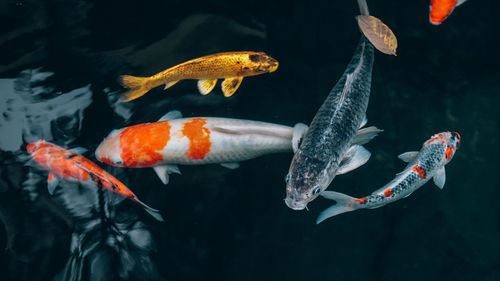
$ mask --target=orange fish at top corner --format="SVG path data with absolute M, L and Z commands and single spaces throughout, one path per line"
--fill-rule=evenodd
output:
M 240 85 L 244 77 L 257 75 L 276 71 L 278 67 L 278 61 L 262 52 L 240 51 L 242 52 L 227 52 L 214 54 L 190 60 L 167 69 L 150 77 L 136 77 L 128 75 L 124 75 L 119 78 L 122 86 L 131 89 L 122 96 L 122 101 L 127 102 L 139 98 L 155 87 L 165 84 L 165 89 L 167 89 L 181 80 L 190 79 L 198 80 L 198 89 L 202 95 L 209 94 L 215 86 L 218 79 L 224 78 L 222 85 L 222 90 L 225 97 L 229 97 L 233 95 Z
M 452 12 L 454 8 L 464 3 L 467 0 L 431 0 L 429 18 L 430 23 L 434 25 L 438 25 L 442 23 Z

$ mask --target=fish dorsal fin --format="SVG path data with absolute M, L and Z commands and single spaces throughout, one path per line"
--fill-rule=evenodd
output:
M 405 162 L 410 162 L 414 159 L 415 159 L 419 152 L 417 151 L 409 151 L 411 152 L 406 152 L 399 155 L 398 154 L 398 158 Z
M 342 160 L 336 173 L 337 175 L 344 174 L 357 168 L 361 166 L 366 163 L 369 159 L 372 154 L 361 145 L 354 145 L 350 147 L 345 156 Z
M 181 174 L 181 173 L 177 165 L 169 164 L 168 165 L 164 165 L 154 166 L 153 168 L 156 173 L 164 185 L 168 184 L 169 180 L 169 174 L 174 173 Z
M 173 110 L 166 113 L 166 114 L 161 117 L 158 121 L 164 121 L 178 119 L 182 118 L 182 113 L 180 111 L 176 110 Z
M 206 80 L 198 80 L 197 84 L 199 92 L 203 95 L 206 95 L 210 93 L 214 88 L 216 84 L 217 80 L 218 79 L 208 79 Z
M 80 168 L 82 169 L 94 177 L 98 178 L 100 181 L 104 181 L 108 183 L 111 186 L 116 186 L 115 184 L 108 179 L 102 174 L 95 171 L 93 171 L 89 169 L 80 163 L 76 162 L 75 161 L 75 165 Z M 94 182 L 98 185 L 99 185 L 99 181 L 98 183 L 94 178 Z
M 51 172 L 50 172 L 47 179 L 47 186 L 49 194 L 53 194 L 59 182 L 59 179 Z
M 74 147 L 76 148 L 69 149 L 69 151 L 74 153 L 77 154 L 83 154 L 88 151 L 86 148 L 80 147 Z
M 178 79 L 177 81 L 173 81 L 169 82 L 166 83 L 164 89 L 165 90 L 171 87 L 180 81 Z
M 454 6 L 457 7 L 459 6 L 468 0 L 458 0 L 456 5 Z
M 368 121 L 366 114 L 365 114 L 363 119 L 359 127 L 360 128 L 364 127 L 367 123 Z
M 229 97 L 232 96 L 241 84 L 243 77 L 233 77 L 229 78 L 226 78 L 222 83 L 222 90 L 223 92 L 225 97 Z
M 220 133 L 224 134 L 235 135 L 252 135 L 250 134 L 276 137 L 285 138 L 289 139 L 291 135 L 284 134 L 276 131 L 254 128 L 225 128 L 221 126 L 207 126 L 211 131 Z
M 308 126 L 302 123 L 298 123 L 293 127 L 292 144 L 293 152 L 295 153 L 298 149 L 302 140 L 308 129 Z
M 221 163 L 220 165 L 223 167 L 230 169 L 235 169 L 239 168 L 240 164 L 237 162 L 230 162 L 228 163 Z
M 378 135 L 378 133 L 383 132 L 384 131 L 373 126 L 372 126 L 370 127 L 369 127 L 358 130 L 357 134 L 353 140 L 352 144 L 358 144 L 362 145 L 367 143 L 372 139 Z
M 436 173 L 433 178 L 434 183 L 441 189 L 443 189 L 445 183 L 446 177 L 445 172 L 445 168 L 443 165 L 443 167 L 439 169 Z

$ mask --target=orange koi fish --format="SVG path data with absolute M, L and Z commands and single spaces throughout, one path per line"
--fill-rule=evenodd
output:
M 464 3 L 467 0 L 431 0 L 430 9 L 429 19 L 430 23 L 434 25 L 438 25 L 442 23 L 452 12 L 454 8 Z
M 82 148 L 67 150 L 51 143 L 41 140 L 37 140 L 39 141 L 28 144 L 26 148 L 36 162 L 45 169 L 49 171 L 48 180 L 48 190 L 51 195 L 57 186 L 60 178 L 72 181 L 83 182 L 92 182 L 99 186 L 119 194 L 128 198 L 141 206 L 151 215 L 159 221 L 164 221 L 159 211 L 148 206 L 139 200 L 137 196 L 131 191 L 121 182 L 88 159 L 77 153 L 82 152 Z
M 262 52 L 254 52 L 244 51 L 242 52 L 227 52 L 210 55 L 188 61 L 175 66 L 149 77 L 136 77 L 128 75 L 121 76 L 121 84 L 130 90 L 124 94 L 121 100 L 127 102 L 138 98 L 144 95 L 152 88 L 165 84 L 165 89 L 167 89 L 181 80 L 190 79 L 198 80 L 198 89 L 202 95 L 209 94 L 213 89 L 218 79 L 224 78 L 222 85 L 222 89 L 224 96 L 229 97 L 233 95 L 240 85 L 244 77 L 273 72 L 278 68 L 278 61 Z

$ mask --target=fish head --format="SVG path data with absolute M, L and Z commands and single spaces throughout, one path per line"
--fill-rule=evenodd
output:
M 447 17 L 451 14 L 455 7 L 457 3 L 457 0 L 446 0 L 442 1 L 436 0 L 432 0 L 430 5 L 429 8 L 430 9 L 429 14 L 429 22 L 434 25 L 439 25 L 446 20 Z
M 285 179 L 286 183 L 286 197 L 284 200 L 288 207 L 294 210 L 302 210 L 307 208 L 307 204 L 315 199 L 321 192 L 325 190 L 333 179 L 330 175 L 328 167 L 318 169 L 318 165 L 311 164 L 310 160 L 307 165 L 297 165 L 297 161 L 292 160 L 292 164 L 290 170 Z
M 114 166 L 123 167 L 123 161 L 121 155 L 122 150 L 120 144 L 120 136 L 123 129 L 119 130 L 113 130 L 100 144 L 95 151 L 95 155 L 96 159 L 100 161 L 109 165 Z
M 47 143 L 46 141 L 42 140 L 38 140 L 38 141 L 30 143 L 26 146 L 26 150 L 30 153 L 34 153 L 35 151 L 39 149 L 40 146 Z
M 445 153 L 447 162 L 451 161 L 457 149 L 459 148 L 461 140 L 460 134 L 457 132 L 447 132 L 447 147 Z
M 263 73 L 270 73 L 276 71 L 279 65 L 278 61 L 262 52 L 258 52 L 260 53 L 252 53 L 248 55 L 249 64 L 252 65 L 252 68 L 255 73 L 255 75 Z
M 424 143 L 424 147 L 434 145 L 438 145 L 445 150 L 445 156 L 444 160 L 446 164 L 452 159 L 456 151 L 460 145 L 461 139 L 459 132 L 442 132 L 432 136 L 429 140 Z

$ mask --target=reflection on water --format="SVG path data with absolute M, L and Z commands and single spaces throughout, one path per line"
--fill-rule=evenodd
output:
M 49 196 L 46 190 L 48 172 L 42 169 L 23 152 L 26 143 L 42 139 L 67 147 L 79 137 L 84 116 L 83 112 L 92 103 L 92 93 L 90 85 L 64 93 L 58 92 L 45 84 L 53 74 L 36 69 L 24 70 L 17 79 L 0 79 L 0 111 L 4 113 L 0 117 L 0 129 L 10 134 L 2 134 L 0 141 L 0 150 L 13 152 L 16 157 L 4 157 L 11 162 L 6 166 L 19 171 L 23 170 L 21 163 L 26 163 L 28 172 L 22 184 L 22 193 L 28 201 L 20 200 L 31 206 L 26 211 L 29 220 L 43 219 L 45 215 L 35 214 L 36 210 L 49 209 L 67 226 L 72 228 L 70 251 L 66 266 L 53 280 L 99 280 L 130 279 L 155 280 L 159 279 L 155 266 L 150 257 L 155 248 L 151 233 L 136 215 L 137 207 L 121 196 L 88 183 L 78 183 L 61 180 L 58 185 L 53 196 Z M 37 229 L 26 229 L 25 225 L 17 223 L 21 216 L 15 205 L 4 204 L 0 210 L 1 218 L 5 225 L 8 235 L 8 246 L 16 260 L 27 263 L 36 262 L 36 257 L 43 252 L 50 253 L 54 247 L 65 248 L 63 244 L 48 237 L 48 242 L 36 235 Z M 123 117 L 130 117 L 130 111 L 126 106 L 114 105 L 115 111 Z M 28 251 L 23 243 L 34 245 Z M 115 94 L 109 93 L 111 103 Z

